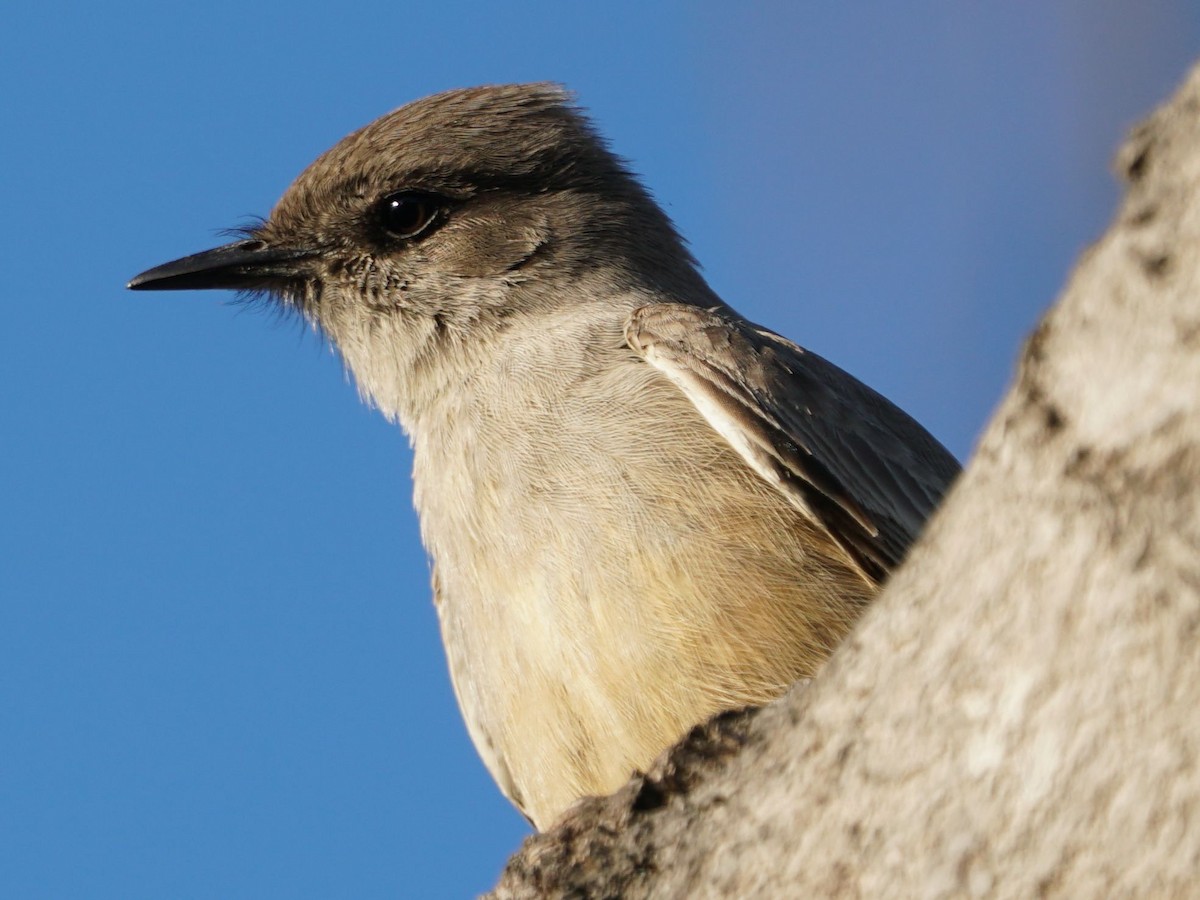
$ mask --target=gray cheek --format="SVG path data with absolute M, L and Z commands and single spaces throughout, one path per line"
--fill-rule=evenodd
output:
M 511 216 L 504 218 L 489 216 L 471 219 L 460 225 L 451 225 L 429 239 L 426 245 L 430 265 L 444 274 L 462 277 L 496 277 L 519 268 L 550 240 L 550 228 L 544 218 L 535 213 L 523 218 Z
M 413 285 L 413 277 L 390 260 L 381 260 L 367 255 L 335 263 L 329 266 L 322 278 L 321 308 L 330 312 L 348 312 L 355 309 L 363 311 L 392 309 L 404 306 Z

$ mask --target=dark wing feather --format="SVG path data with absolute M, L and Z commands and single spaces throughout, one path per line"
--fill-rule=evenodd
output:
M 803 512 L 828 530 L 873 581 L 880 582 L 901 560 L 961 468 L 952 455 L 918 423 L 885 398 L 824 359 L 771 332 L 751 324 L 726 307 L 705 309 L 682 304 L 655 304 L 634 311 L 625 331 L 629 346 L 674 382 L 750 465 Z

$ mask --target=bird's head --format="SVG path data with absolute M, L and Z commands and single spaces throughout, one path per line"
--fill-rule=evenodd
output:
M 563 285 L 606 282 L 617 289 L 636 287 L 661 292 L 693 287 L 698 278 L 693 262 L 666 215 L 605 144 L 562 88 L 549 84 L 485 86 L 445 92 L 406 105 L 343 139 L 301 173 L 264 222 L 244 232 L 245 239 L 151 269 L 128 283 L 138 290 L 219 288 L 266 293 L 318 324 L 344 352 L 368 335 L 436 327 L 469 339 L 472 326 L 569 300 Z

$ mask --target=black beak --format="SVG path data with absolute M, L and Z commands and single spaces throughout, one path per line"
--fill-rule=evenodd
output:
M 273 286 L 284 280 L 303 277 L 306 271 L 301 262 L 317 255 L 316 250 L 292 248 L 272 248 L 262 241 L 251 239 L 232 243 L 169 262 L 141 273 L 128 282 L 127 287 L 132 290 L 249 289 Z

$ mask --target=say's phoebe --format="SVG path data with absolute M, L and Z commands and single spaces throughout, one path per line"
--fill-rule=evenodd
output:
M 818 669 L 899 562 L 959 470 L 956 460 L 912 418 L 835 365 L 740 316 L 709 288 L 672 223 L 560 87 L 536 83 L 449 91 L 404 106 L 344 139 L 300 175 L 265 222 L 246 231 L 245 239 L 153 268 L 130 281 L 130 289 L 222 288 L 265 293 L 317 326 L 336 345 L 366 399 L 405 429 L 414 447 L 414 489 L 451 676 L 471 737 L 503 792 L 541 829 L 581 796 L 609 793 L 692 726 L 721 710 L 768 701 Z

